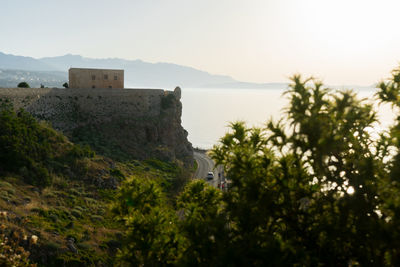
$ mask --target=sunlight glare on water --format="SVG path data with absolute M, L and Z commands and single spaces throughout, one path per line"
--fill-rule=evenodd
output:
M 288 99 L 282 95 L 284 91 L 277 89 L 203 89 L 182 88 L 182 101 L 183 107 L 182 122 L 183 126 L 189 133 L 188 138 L 194 147 L 204 148 L 209 149 L 227 132 L 229 123 L 240 120 L 246 122 L 248 127 L 253 126 L 264 127 L 265 124 L 271 117 L 276 121 L 282 117 L 283 110 L 288 104 Z M 381 123 L 375 126 L 375 132 L 386 129 L 392 124 L 394 116 L 393 112 L 388 105 L 375 105 L 375 107 L 378 112 L 378 118 Z M 358 94 L 360 98 L 365 98 L 370 102 L 376 90 L 372 88 L 369 90 L 359 90 Z
M 183 89 L 182 94 L 183 111 L 182 120 L 183 127 L 189 132 L 189 141 L 191 141 L 194 147 L 206 148 L 210 148 L 227 132 L 229 123 L 237 121 L 245 121 L 248 126 L 256 126 L 263 127 L 263 124 L 268 121 L 271 117 L 278 118 L 287 101 L 282 96 L 283 90 L 233 89 Z

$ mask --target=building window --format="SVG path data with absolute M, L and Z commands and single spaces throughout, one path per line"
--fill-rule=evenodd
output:
M 118 80 L 118 76 L 116 74 L 114 77 L 114 80 Z
M 92 88 L 95 88 L 95 85 L 93 85 Z
M 92 75 L 92 80 L 95 80 L 96 78 L 96 76 L 94 75 Z
M 109 87 L 110 88 L 112 88 L 111 84 Z
M 104 76 L 104 80 L 108 80 L 108 75 L 106 73 Z

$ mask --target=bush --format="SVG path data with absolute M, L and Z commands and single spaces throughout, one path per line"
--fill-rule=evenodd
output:
M 16 114 L 11 106 L 2 105 L 0 109 L 0 149 L 2 152 L 0 155 L 0 169 L 15 172 L 23 175 L 26 181 L 35 185 L 44 186 L 50 184 L 51 178 L 43 163 L 52 158 L 51 147 L 48 139 L 55 134 L 51 130 L 41 127 L 37 121 L 29 114 L 22 110 Z
M 113 211 L 117 219 L 121 220 L 125 225 L 126 233 L 123 241 L 126 245 L 119 252 L 119 259 L 122 266 L 162 266 L 171 265 L 176 262 L 183 245 L 182 240 L 177 231 L 176 217 L 173 211 L 166 206 L 164 196 L 158 184 L 154 181 L 138 178 L 132 178 L 125 182 L 117 196 Z
M 71 214 L 76 218 L 80 218 L 82 217 L 82 213 L 81 211 L 77 209 L 73 209 L 72 211 L 71 209 Z
M 29 84 L 26 82 L 21 82 L 16 86 L 19 88 L 30 88 Z
M 299 75 L 295 75 L 286 94 L 290 102 L 284 118 L 277 122 L 269 121 L 263 129 L 249 128 L 242 122 L 231 123 L 231 129 L 213 149 L 211 154 L 216 164 L 224 167 L 224 172 L 230 181 L 229 191 L 221 192 L 202 181 L 191 181 L 177 199 L 176 210 L 164 199 L 160 187 L 153 181 L 135 178 L 123 184 L 117 196 L 114 211 L 127 227 L 124 243 L 120 255 L 123 266 L 151 265 L 207 266 L 400 266 L 400 115 L 388 132 L 370 135 L 377 123 L 377 117 L 373 105 L 357 98 L 356 94 L 351 91 L 334 92 L 314 79 L 304 79 Z M 392 78 L 379 84 L 377 101 L 392 104 L 397 114 L 400 110 L 400 68 L 393 71 Z M 151 162 L 152 166 L 162 168 L 157 162 Z
M 75 145 L 67 142 L 65 137 L 58 133 L 50 127 L 42 123 L 37 122 L 31 115 L 23 110 L 21 110 L 16 113 L 11 105 L 4 103 L 0 107 L 0 171 L 12 172 L 21 175 L 26 182 L 37 186 L 44 187 L 51 184 L 52 180 L 50 172 L 57 171 L 62 172 L 66 163 L 75 167 L 79 174 L 85 174 L 85 163 L 79 161 L 85 158 L 92 157 L 96 154 L 87 146 Z

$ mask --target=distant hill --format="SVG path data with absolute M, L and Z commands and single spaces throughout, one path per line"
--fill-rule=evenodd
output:
M 17 56 L 0 52 L 0 87 L 15 87 L 19 81 L 26 81 L 33 87 L 38 87 L 42 84 L 47 87 L 61 87 L 63 83 L 68 80 L 68 69 L 72 67 L 79 68 L 100 68 L 125 69 L 125 87 L 130 88 L 153 88 L 172 89 L 178 86 L 185 88 L 216 88 L 239 89 L 286 89 L 289 83 L 255 83 L 238 81 L 229 76 L 223 75 L 216 75 L 190 67 L 169 63 L 150 63 L 139 60 L 129 60 L 117 58 L 113 58 L 97 59 L 68 54 L 63 56 L 49 57 L 37 59 L 31 57 Z M 339 89 L 348 88 L 352 88 L 356 90 L 371 90 L 375 85 L 368 86 L 348 85 L 336 85 L 330 87 Z
M 5 54 L 0 52 L 0 69 L 3 71 L 0 74 L 0 87 L 16 86 L 15 82 L 24 80 L 30 81 L 32 86 L 38 86 L 42 84 L 49 87 L 57 86 L 60 87 L 67 79 L 67 72 L 70 67 L 95 68 L 112 68 L 125 70 L 125 87 L 132 87 L 161 88 L 170 89 L 176 86 L 186 87 L 229 88 L 276 88 L 276 85 L 280 88 L 286 84 L 265 84 L 241 82 L 237 81 L 230 76 L 220 75 L 215 75 L 190 67 L 168 63 L 150 63 L 139 60 L 128 60 L 116 58 L 96 59 L 83 57 L 79 55 L 68 55 L 53 57 L 48 57 L 37 59 L 31 57 L 27 57 Z
M 15 69 L 20 70 L 41 71 L 52 71 L 56 70 L 54 68 L 39 60 L 35 59 L 31 57 L 18 56 L 7 54 L 0 52 L 0 69 Z
M 218 84 L 232 82 L 236 81 L 229 76 L 215 75 L 189 67 L 167 63 L 149 63 L 138 60 L 127 60 L 115 58 L 111 59 L 96 59 L 86 58 L 75 55 L 67 55 L 59 57 L 45 58 L 40 59 L 41 62 L 51 66 L 58 70 L 66 70 L 72 67 L 95 68 L 108 68 L 125 69 L 125 83 L 127 87 L 167 87 L 169 88 L 177 86 L 188 87 L 203 86 L 212 83 Z

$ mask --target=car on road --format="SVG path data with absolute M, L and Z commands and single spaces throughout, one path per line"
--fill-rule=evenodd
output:
M 214 179 L 214 173 L 212 172 L 208 172 L 207 177 L 206 175 L 207 180 L 209 180 Z

